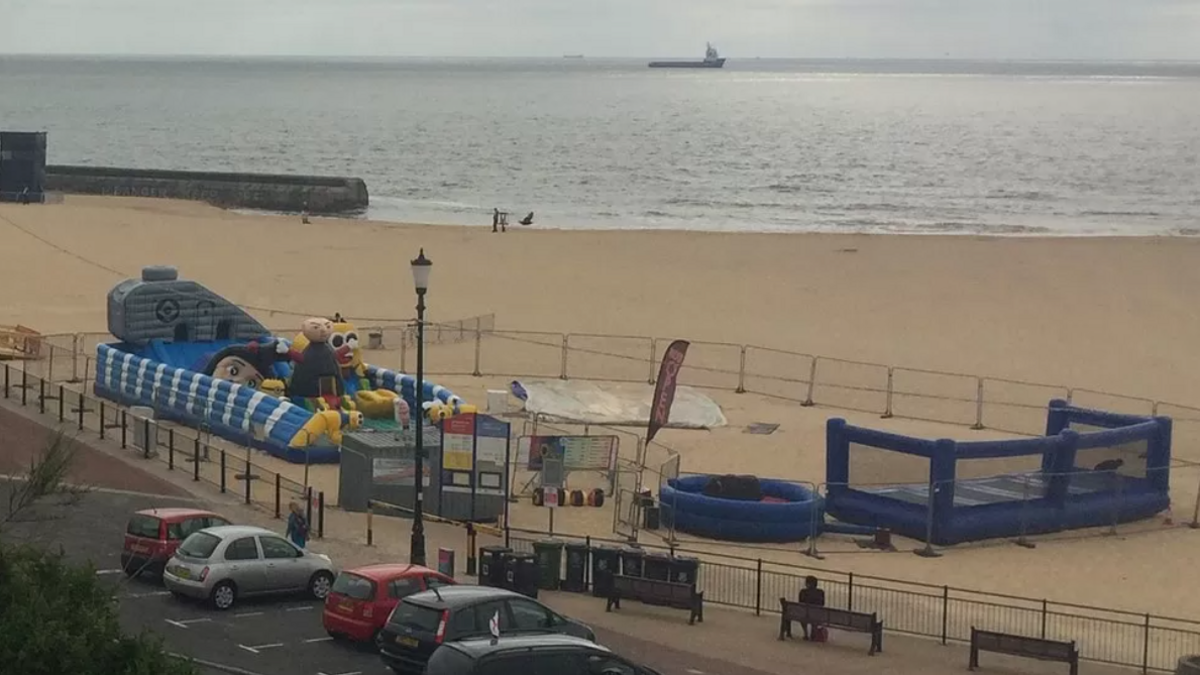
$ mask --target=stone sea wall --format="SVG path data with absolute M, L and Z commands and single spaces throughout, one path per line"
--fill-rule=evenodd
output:
M 176 171 L 105 167 L 51 165 L 46 167 L 46 190 L 66 193 L 180 199 L 201 201 L 225 208 L 242 208 L 289 212 L 298 212 L 306 209 L 313 214 L 346 214 L 364 211 L 368 204 L 368 193 L 365 183 L 361 178 L 293 175 Z

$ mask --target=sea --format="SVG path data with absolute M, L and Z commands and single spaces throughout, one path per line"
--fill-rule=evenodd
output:
M 1200 235 L 1200 62 L 1003 62 L 944 60 L 782 60 L 731 57 L 723 70 L 649 70 L 644 59 L 585 58 L 520 59 L 309 59 L 0 57 L 0 130 L 48 130 L 51 164 L 360 176 L 369 186 L 371 219 L 490 226 L 493 207 L 509 212 L 513 221 L 534 211 L 534 228 L 1022 235 Z

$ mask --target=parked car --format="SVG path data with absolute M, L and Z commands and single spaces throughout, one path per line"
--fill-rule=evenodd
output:
M 424 675 L 660 675 L 653 669 L 633 663 L 614 654 L 607 648 L 587 640 L 571 636 L 542 634 L 538 635 L 502 636 L 498 639 L 476 638 L 442 644 L 433 654 L 426 665 Z
M 433 588 L 439 588 L 455 584 L 454 579 L 426 567 L 407 564 L 375 564 L 342 571 L 338 576 L 324 602 L 323 623 L 326 630 L 334 638 L 346 638 L 356 641 L 375 641 L 393 609 L 400 600 L 413 594 Z
M 409 596 L 398 603 L 381 632 L 378 642 L 382 661 L 397 673 L 405 675 L 420 675 L 431 655 L 441 644 L 490 634 L 489 622 L 496 616 L 499 620 L 499 631 L 503 635 L 538 634 L 563 634 L 594 642 L 594 632 L 587 626 L 565 617 L 532 599 L 508 590 L 490 587 L 458 585 L 426 591 Z
M 163 575 L 164 585 L 175 595 L 209 601 L 217 610 L 229 610 L 240 598 L 272 594 L 305 593 L 322 600 L 327 596 L 333 584 L 337 570 L 328 556 L 300 549 L 278 534 L 259 527 L 231 525 L 207 528 L 193 534 L 182 543 L 165 567 Z
M 122 568 L 127 576 L 133 577 L 144 571 L 161 574 L 164 566 L 182 542 L 190 535 L 204 528 L 231 524 L 229 520 L 210 511 L 188 508 L 159 508 L 138 511 L 131 516 L 126 527 L 121 558 Z

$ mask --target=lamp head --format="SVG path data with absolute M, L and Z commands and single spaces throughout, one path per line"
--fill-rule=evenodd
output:
M 423 248 L 421 248 L 418 257 L 411 261 L 411 265 L 414 283 L 415 288 L 418 294 L 423 294 L 427 291 L 429 284 L 432 264 L 431 260 L 424 256 Z

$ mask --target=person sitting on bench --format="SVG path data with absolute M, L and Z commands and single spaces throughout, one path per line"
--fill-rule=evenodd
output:
M 805 578 L 805 587 L 800 591 L 798 599 L 799 603 L 821 606 L 825 606 L 825 595 L 824 590 L 818 587 L 818 579 L 814 576 L 810 575 Z M 806 622 L 801 622 L 801 626 L 804 640 L 810 640 L 810 625 Z M 786 636 L 791 637 L 789 621 L 789 631 Z M 814 631 L 817 627 L 815 624 L 811 627 Z

